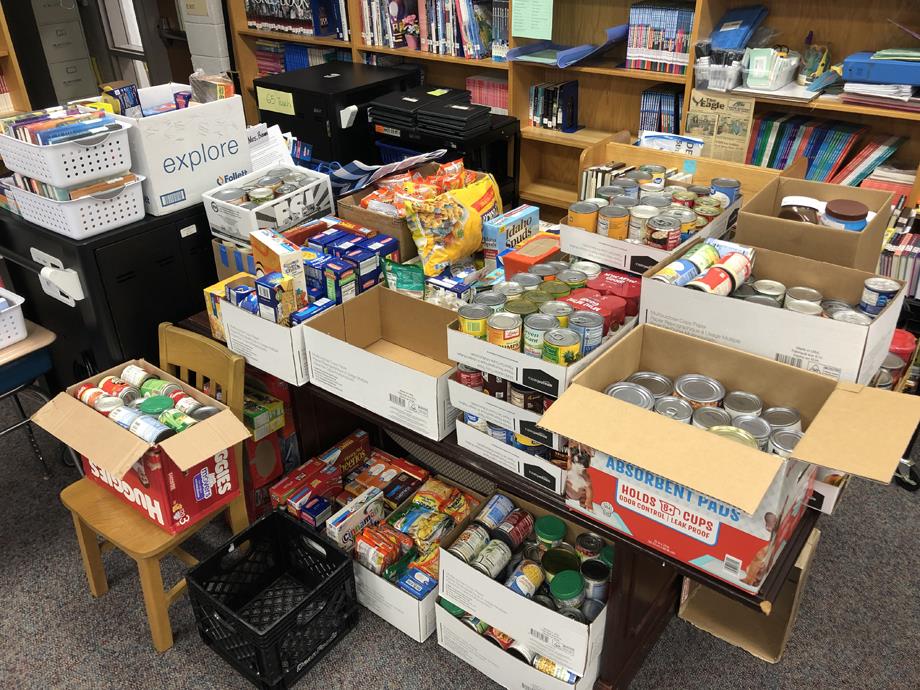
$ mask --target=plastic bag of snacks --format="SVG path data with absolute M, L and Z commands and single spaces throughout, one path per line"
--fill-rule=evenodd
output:
M 433 578 L 438 580 L 439 558 L 439 546 L 433 545 L 425 551 L 421 551 L 409 565 L 410 568 L 416 568 L 424 572 Z
M 412 503 L 419 506 L 428 508 L 430 510 L 442 511 L 447 505 L 451 503 L 460 492 L 458 489 L 435 478 L 429 478 L 420 488 L 412 499 Z

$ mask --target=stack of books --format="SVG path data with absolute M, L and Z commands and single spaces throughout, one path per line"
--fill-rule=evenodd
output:
M 263 40 L 256 40 L 256 47 L 255 51 L 259 76 L 265 76 L 322 64 L 332 61 L 344 61 L 351 62 L 352 58 L 350 50 L 320 47 L 310 47 L 300 44 Z
M 117 123 L 114 117 L 102 110 L 82 110 L 76 107 L 55 107 L 44 110 L 12 116 L 0 121 L 0 132 L 6 135 L 32 144 L 45 145 L 67 142 L 120 129 L 121 125 Z
M 574 80 L 560 83 L 543 83 L 532 85 L 530 89 L 529 112 L 529 122 L 531 126 L 571 133 L 578 130 L 578 81 Z
M 879 165 L 864 179 L 859 183 L 859 187 L 888 191 L 894 194 L 894 203 L 903 207 L 915 184 L 917 176 L 916 170 L 908 167 L 904 164 L 890 163 Z
M 686 74 L 689 58 L 690 39 L 694 17 L 694 4 L 675 0 L 643 0 L 632 5 L 629 14 L 629 27 L 627 41 L 626 68 L 664 72 L 674 74 Z
M 108 178 L 87 183 L 78 186 L 67 188 L 58 187 L 25 176 L 18 173 L 13 173 L 13 179 L 16 186 L 38 195 L 59 201 L 69 201 L 119 188 L 138 179 L 133 173 L 128 172 Z
M 883 135 L 874 135 L 860 145 L 860 148 L 847 164 L 842 167 L 829 181 L 835 184 L 857 186 L 895 153 L 900 145 L 906 140 L 902 137 Z
M 492 5 L 492 59 L 496 61 L 506 61 L 509 48 L 510 24 L 509 0 L 493 0 Z
M 682 86 L 670 84 L 658 84 L 643 91 L 641 97 L 639 130 L 678 134 L 680 129 L 681 115 L 684 91 Z
M 284 63 L 285 51 L 285 44 L 275 41 L 258 39 L 255 45 L 255 52 L 258 74 L 259 77 L 267 76 L 277 74 L 285 71 Z
M 332 37 L 347 41 L 350 37 L 345 0 L 300 0 L 296 3 L 286 2 L 246 2 L 247 28 L 265 31 L 284 32 L 307 36 Z
M 899 204 L 893 213 L 879 259 L 878 273 L 905 282 L 908 297 L 920 298 L 920 220 L 917 216 L 917 210 Z
M 488 75 L 474 75 L 466 79 L 466 88 L 472 95 L 471 103 L 488 106 L 493 114 L 508 115 L 508 80 Z

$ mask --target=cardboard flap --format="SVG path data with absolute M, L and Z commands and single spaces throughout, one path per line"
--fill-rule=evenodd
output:
M 145 441 L 110 421 L 104 416 L 63 391 L 57 395 L 32 416 L 32 421 L 50 434 L 114 475 L 121 478 L 128 470 L 151 447 Z
M 920 398 L 853 384 L 840 383 L 831 394 L 797 446 L 794 455 L 798 459 L 884 483 L 889 483 L 920 421 Z
M 784 462 L 780 457 L 746 447 L 736 442 L 714 436 L 703 430 L 679 423 L 638 407 L 617 400 L 579 384 L 573 384 L 541 418 L 540 426 L 684 485 L 734 506 L 750 514 L 755 512 Z M 602 417 L 604 424 L 596 423 Z
M 250 433 L 244 425 L 227 409 L 163 441 L 159 445 L 170 457 L 179 469 L 185 471 L 225 449 L 229 448 L 249 437 Z

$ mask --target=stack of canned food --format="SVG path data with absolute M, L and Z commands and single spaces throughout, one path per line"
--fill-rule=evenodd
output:
M 258 206 L 274 199 L 291 193 L 308 185 L 312 180 L 308 175 L 293 168 L 279 167 L 267 171 L 265 175 L 245 185 L 224 187 L 217 190 L 211 195 L 214 199 L 235 205 L 245 209 L 252 210 Z
M 597 188 L 595 197 L 570 205 L 566 223 L 613 239 L 626 240 L 670 251 L 709 224 L 740 197 L 740 181 L 728 178 L 716 178 L 707 186 L 696 185 L 688 187 L 668 185 L 664 165 L 646 165 L 624 174 L 610 185 Z
M 461 307 L 458 312 L 461 331 L 499 346 L 554 363 L 567 366 L 599 347 L 605 337 L 619 329 L 627 315 L 637 314 L 640 285 L 635 281 L 619 279 L 618 275 L 601 269 L 600 265 L 586 261 L 577 261 L 570 265 L 562 260 L 533 265 L 527 273 L 519 273 L 489 290 L 476 295 L 471 304 Z
M 806 286 L 787 286 L 778 281 L 766 278 L 757 278 L 752 275 L 755 253 L 753 248 L 727 241 L 709 238 L 684 253 L 681 258 L 669 263 L 653 276 L 654 280 L 718 295 L 731 297 L 775 308 L 782 308 L 799 313 L 829 318 L 839 321 L 867 326 L 894 299 L 901 287 L 897 281 L 883 277 L 873 277 L 865 280 L 860 301 L 855 305 L 841 299 L 825 297 L 819 290 Z
M 457 538 L 447 551 L 492 579 L 503 581 L 509 589 L 573 620 L 587 624 L 594 620 L 605 607 L 613 558 L 613 548 L 597 535 L 585 532 L 568 542 L 566 522 L 553 515 L 544 515 L 536 518 L 529 512 L 517 507 L 509 497 L 498 493 L 488 501 L 472 523 Z M 525 662 L 566 682 L 575 683 L 577 675 L 534 653 L 512 639 L 442 598 L 441 606 L 478 632 Z
M 96 385 L 84 384 L 75 391 L 75 397 L 150 444 L 158 443 L 219 412 L 218 408 L 200 403 L 176 384 L 156 377 L 141 367 L 133 364 L 125 367 L 120 376 L 105 376 Z
M 610 385 L 604 390 L 607 395 L 668 417 L 682 423 L 689 424 L 754 448 L 789 458 L 803 434 L 801 415 L 795 408 L 782 406 L 767 407 L 757 394 L 745 391 L 727 391 L 722 383 L 711 377 L 697 373 L 684 374 L 673 380 L 659 372 L 641 371 Z

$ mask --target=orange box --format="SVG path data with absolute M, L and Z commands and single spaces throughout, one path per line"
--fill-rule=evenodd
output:
M 506 279 L 510 277 L 518 273 L 526 272 L 534 265 L 556 259 L 561 252 L 559 235 L 548 233 L 539 233 L 521 242 L 510 252 L 499 257 L 504 267 Z
M 382 490 L 401 472 L 401 469 L 390 463 L 385 460 L 375 452 L 371 457 L 371 464 L 369 468 L 360 474 L 357 478 L 357 482 L 366 488 L 376 487 Z

